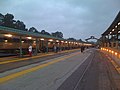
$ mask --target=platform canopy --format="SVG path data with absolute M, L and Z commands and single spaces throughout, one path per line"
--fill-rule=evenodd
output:
M 108 34 L 112 35 L 117 34 L 115 33 L 119 32 L 120 29 L 117 28 L 120 28 L 120 10 L 116 17 L 112 23 L 108 28 L 102 35 L 104 36 L 105 35 L 110 35 Z
M 66 39 L 54 37 L 49 35 L 45 35 L 38 33 L 26 31 L 17 29 L 11 28 L 0 26 L 0 34 L 10 34 L 18 36 L 19 36 L 23 37 L 21 36 L 29 37 L 40 38 L 53 39 L 60 40 L 64 40 Z

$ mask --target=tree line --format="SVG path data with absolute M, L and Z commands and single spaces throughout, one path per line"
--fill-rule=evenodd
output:
M 26 31 L 37 33 L 44 34 L 44 35 L 48 35 L 60 38 L 63 38 L 63 33 L 58 31 L 54 32 L 50 34 L 50 33 L 44 30 L 38 31 L 35 27 L 31 27 L 28 29 L 23 21 L 18 20 L 14 20 L 14 16 L 15 15 L 11 14 L 8 13 L 4 15 L 0 13 L 0 26 L 3 26 L 12 28 L 21 30 Z M 83 41 L 81 39 L 77 40 L 74 38 L 69 38 L 66 40 L 79 41 Z

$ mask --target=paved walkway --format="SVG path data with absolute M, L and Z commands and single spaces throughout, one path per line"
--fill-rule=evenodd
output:
M 58 53 L 63 53 L 72 52 L 80 50 L 81 49 L 74 49 L 72 50 L 67 50 L 56 53 L 52 52 L 44 53 L 38 53 L 35 57 L 35 55 L 31 57 L 28 56 L 30 55 L 25 55 L 25 56 L 21 58 L 17 56 L 3 57 L 0 58 L 0 64 L 4 64 L 4 62 L 7 63 L 12 62 L 16 61 L 25 60 L 33 59 L 43 57 L 51 55 L 60 54 Z M 9 62 L 7 62 L 7 61 L 8 61 Z
M 120 74 L 120 55 L 118 56 L 119 55 L 115 55 L 115 50 L 114 53 L 111 53 L 107 51 L 102 50 L 103 53 L 106 54 L 106 55 L 109 59 L 113 65 L 116 69 L 119 74 Z M 119 54 L 118 52 L 117 54 Z M 117 53 L 117 50 L 116 51 Z

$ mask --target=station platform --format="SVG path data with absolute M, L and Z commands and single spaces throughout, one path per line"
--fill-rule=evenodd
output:
M 107 57 L 113 65 L 118 73 L 120 74 L 120 50 L 113 48 L 102 48 L 102 52 L 105 54 L 106 54 Z
M 25 55 L 22 57 L 17 56 L 3 57 L 0 58 L 0 66 L 2 64 L 6 64 L 14 62 L 24 61 L 27 60 L 31 60 L 44 57 L 50 56 L 58 54 L 71 53 L 69 52 L 73 53 L 72 52 L 80 51 L 80 49 L 75 49 L 71 50 L 67 50 L 58 52 L 57 53 L 53 52 L 43 53 L 38 53 L 37 55 L 33 55 L 31 58 L 29 55 Z

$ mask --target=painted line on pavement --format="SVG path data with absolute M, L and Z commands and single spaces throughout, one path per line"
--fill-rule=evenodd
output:
M 1 62 L 0 61 L 0 65 L 3 64 L 5 64 L 15 62 L 26 60 L 38 58 L 51 55 L 55 55 L 53 53 L 51 54 L 47 54 L 39 56 L 35 56 L 27 58 L 19 59 L 13 60 L 9 60 Z
M 79 54 L 81 54 L 77 52 L 77 53 L 72 54 L 68 56 L 63 57 L 50 62 L 37 66 L 36 66 L 32 68 L 28 69 L 15 73 L 9 75 L 4 77 L 0 78 L 0 83 L 2 83 L 6 82 L 10 80 L 18 77 L 28 73 L 33 72 L 35 71 L 43 68 L 53 64 L 64 60 Z

